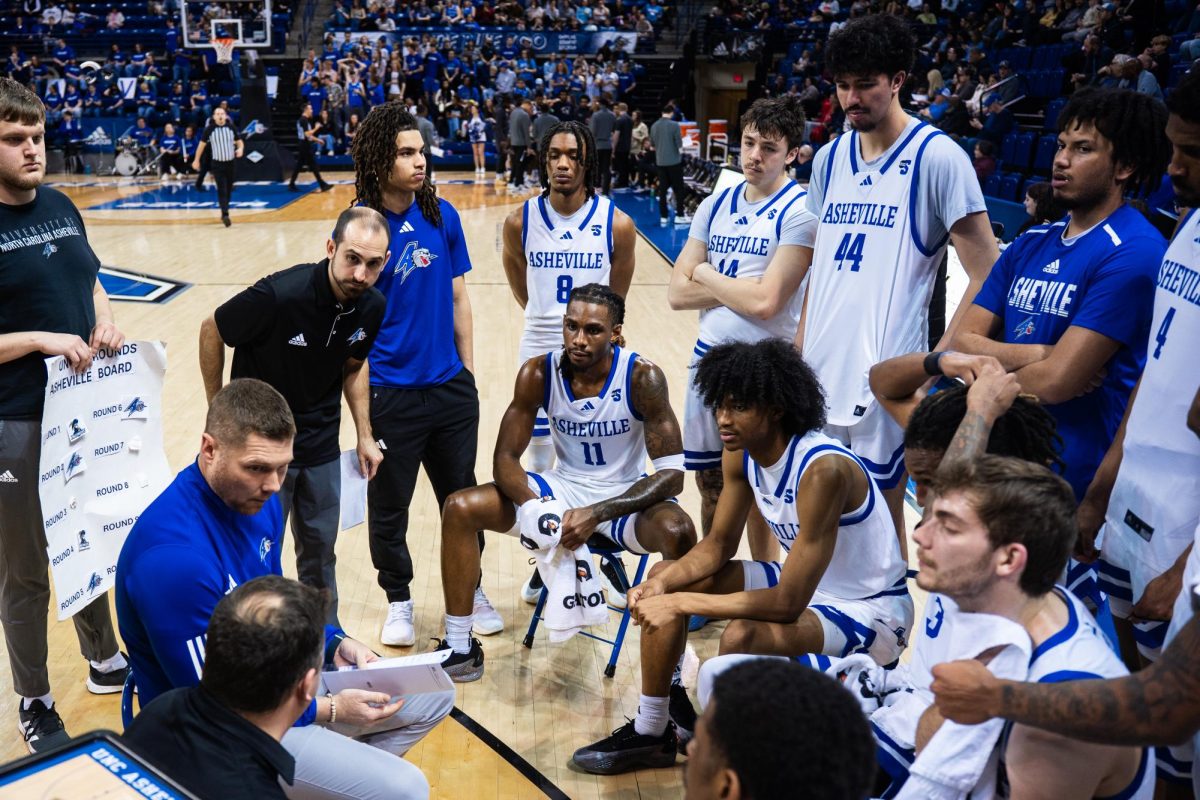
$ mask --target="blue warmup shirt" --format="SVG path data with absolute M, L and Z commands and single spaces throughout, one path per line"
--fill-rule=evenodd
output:
M 369 356 L 370 384 L 390 388 L 425 388 L 446 383 L 464 368 L 454 341 L 453 279 L 470 272 L 471 264 L 459 215 L 447 201 L 439 199 L 443 225 L 440 229 L 427 222 L 415 201 L 400 215 L 383 210 L 390 229 L 390 258 L 375 286 L 388 298 L 384 319 Z
M 1152 318 L 1156 276 L 1168 243 L 1134 207 L 1124 205 L 1095 227 L 1067 245 L 1063 240 L 1068 220 L 1029 229 L 1002 254 L 973 302 L 1001 318 L 1003 343 L 1055 345 L 1070 326 L 1090 329 L 1122 344 L 1107 364 L 1107 377 L 1098 389 L 1062 403 L 1045 406 L 1056 420 L 1063 442 L 1064 476 L 1081 499 L 1118 429 L 1130 394 L 1144 367 L 1147 339 Z
M 127 646 L 142 709 L 168 689 L 198 685 L 202 673 L 207 625 L 213 610 L 222 597 L 238 585 L 268 574 L 282 575 L 280 549 L 283 529 L 282 509 L 277 496 L 273 496 L 256 515 L 244 515 L 227 506 L 208 484 L 194 461 L 145 509 L 131 530 L 117 562 L 115 600 L 121 637 Z M 315 716 L 315 702 L 296 724 L 310 724 Z M 327 625 L 326 640 L 345 635 L 341 630 Z

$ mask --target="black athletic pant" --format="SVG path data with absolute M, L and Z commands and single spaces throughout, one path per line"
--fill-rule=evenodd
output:
M 616 178 L 615 187 L 622 188 L 628 187 L 630 179 L 630 170 L 631 168 L 629 151 L 613 151 L 613 164 Z
M 684 187 L 682 163 L 668 166 L 658 165 L 658 198 L 661 217 L 668 217 L 667 195 L 668 187 L 674 190 L 675 197 L 676 213 L 680 216 L 684 215 L 685 185 Z
M 222 217 L 228 216 L 234 178 L 234 160 L 222 161 L 214 159 L 211 164 L 210 168 L 216 183 L 219 204 Z
M 527 147 L 524 145 L 512 145 L 510 152 L 511 164 L 509 183 L 519 187 L 523 185 L 525 180 L 525 160 L 527 153 Z
M 425 389 L 401 389 L 372 386 L 370 408 L 372 432 L 383 448 L 384 458 L 375 477 L 368 485 L 368 529 L 371 558 L 389 603 L 409 600 L 413 565 L 406 539 L 409 507 L 413 494 L 419 466 L 423 466 L 434 491 L 440 511 L 448 496 L 458 490 L 476 485 L 474 472 L 479 418 L 479 400 L 474 378 L 465 368 L 446 383 Z
M 195 184 L 196 188 L 199 190 L 203 188 L 204 178 L 208 175 L 211 170 L 212 161 L 210 148 L 206 148 L 201 154 L 200 159 L 200 167 Z
M 612 174 L 612 149 L 598 149 L 597 150 L 597 169 L 601 192 L 606 195 L 611 194 Z
M 306 141 L 302 141 L 297 151 L 297 155 L 293 172 L 290 181 L 290 185 L 294 186 L 301 171 L 306 169 L 312 173 L 320 185 L 324 186 L 325 182 L 320 174 L 319 169 L 316 163 L 313 148 L 313 143 Z

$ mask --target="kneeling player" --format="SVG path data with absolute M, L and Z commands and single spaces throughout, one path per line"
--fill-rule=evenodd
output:
M 791 344 L 775 338 L 753 343 L 730 343 L 714 347 L 699 362 L 694 379 L 706 405 L 714 409 L 724 449 L 724 481 L 711 532 L 683 559 L 656 565 L 649 579 L 628 595 L 635 618 L 641 626 L 642 694 L 637 718 L 607 738 L 575 752 L 574 762 L 587 771 L 605 774 L 674 763 L 677 723 L 682 723 L 682 737 L 690 737 L 690 719 L 668 720 L 669 704 L 685 713 L 681 687 L 671 685 L 672 670 L 685 646 L 687 616 L 693 614 L 733 620 L 722 637 L 722 651 L 788 655 L 819 653 L 841 656 L 864 651 L 882 665 L 898 659 L 913 617 L 913 605 L 905 583 L 905 569 L 891 517 L 877 487 L 859 459 L 823 433 L 825 400 L 817 379 Z M 756 505 L 789 557 L 781 568 L 778 563 L 733 560 L 750 505 Z
M 695 530 L 685 511 L 669 500 L 683 488 L 682 435 L 669 403 L 665 376 L 657 366 L 617 345 L 624 314 L 624 300 L 607 286 L 592 283 L 572 290 L 563 320 L 564 348 L 526 361 L 519 372 L 512 402 L 503 416 L 494 456 L 494 482 L 451 494 L 443 509 L 441 563 L 446 610 L 446 637 L 441 646 L 454 651 L 442 666 L 457 683 L 481 678 L 484 658 L 479 642 L 471 636 L 473 593 L 481 572 L 477 530 L 511 531 L 521 505 L 549 496 L 569 506 L 562 520 L 560 547 L 577 548 L 598 532 L 632 553 L 660 552 L 670 559 L 680 558 L 695 544 Z M 526 473 L 519 461 L 529 443 L 540 406 L 547 412 L 558 465 L 544 474 Z M 646 460 L 651 460 L 655 471 L 645 476 Z

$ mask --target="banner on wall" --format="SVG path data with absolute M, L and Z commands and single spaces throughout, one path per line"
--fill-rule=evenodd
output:
M 101 350 L 86 371 L 76 373 L 61 356 L 46 359 L 48 377 L 43 418 L 39 489 L 59 620 L 68 619 L 114 585 L 117 559 L 127 535 L 144 509 L 166 486 L 172 477 L 163 448 L 161 395 L 166 363 L 165 347 L 161 342 L 128 341 L 118 350 Z
M 513 45 L 520 48 L 528 47 L 537 55 L 554 53 L 565 54 L 593 54 L 607 42 L 614 51 L 622 51 L 633 54 L 637 43 L 636 32 L 611 30 L 570 32 L 550 31 L 532 31 L 513 28 L 489 28 L 485 30 L 467 30 L 460 27 L 423 27 L 398 29 L 390 35 L 395 43 L 401 43 L 408 37 L 420 38 L 427 33 L 444 47 L 453 49 L 460 53 L 468 42 L 473 42 L 478 50 L 487 40 L 499 51 L 512 38 Z M 361 34 L 354 33 L 352 37 L 356 42 Z

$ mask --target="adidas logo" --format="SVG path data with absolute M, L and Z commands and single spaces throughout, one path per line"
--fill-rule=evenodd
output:
M 570 231 L 566 231 L 560 236 L 560 240 L 569 240 L 573 239 Z
M 859 186 L 869 186 L 874 185 L 870 175 L 868 175 L 860 182 Z
M 399 229 L 399 233 L 411 232 L 415 231 L 410 221 L 405 221 Z
M 303 333 L 298 334 L 288 341 L 289 344 L 297 346 L 306 347 L 307 345 Z
M 747 225 L 748 221 L 747 217 L 743 215 L 736 220 L 735 224 L 740 225 Z
M 0 483 L 17 483 L 20 481 L 12 474 L 11 470 L 5 470 L 0 476 Z
M 1058 274 L 1060 269 L 1060 263 L 1059 259 L 1056 259 L 1043 267 L 1043 272 L 1049 274 Z
M 595 407 L 589 399 L 581 408 L 582 411 L 589 411 L 594 410 Z

